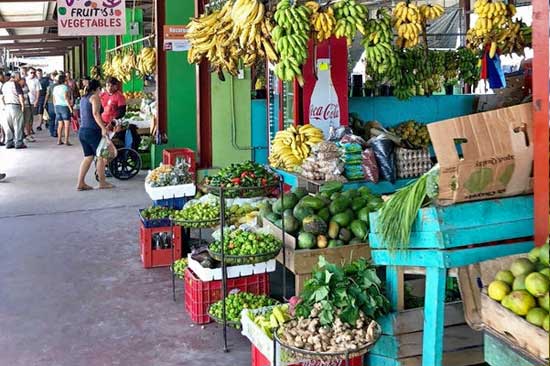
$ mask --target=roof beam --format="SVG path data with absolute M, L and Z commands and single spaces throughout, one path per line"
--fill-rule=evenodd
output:
M 0 48 L 11 49 L 11 50 L 16 49 L 29 49 L 34 48 L 38 49 L 53 48 L 60 48 L 73 47 L 78 46 L 83 44 L 83 41 L 79 40 L 71 40 L 69 41 L 47 42 L 34 42 L 18 43 L 0 44 Z
M 18 35 L 0 36 L 0 41 L 23 40 L 73 40 L 76 38 L 69 38 L 61 37 L 56 34 L 26 34 L 22 35 Z
M 41 20 L 39 21 L 15 21 L 11 22 L 7 21 L 0 21 L 0 28 L 12 29 L 17 28 L 34 28 L 53 27 L 57 27 L 57 21 L 53 20 Z
M 29 52 L 13 53 L 9 55 L 12 57 L 39 57 L 58 56 L 64 56 L 69 52 L 63 52 L 59 51 L 55 52 L 46 52 L 42 51 L 44 52 Z

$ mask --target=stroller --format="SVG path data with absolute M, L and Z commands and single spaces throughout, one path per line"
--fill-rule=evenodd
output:
M 142 163 L 140 155 L 137 150 L 141 142 L 141 138 L 137 131 L 137 127 L 133 124 L 126 124 L 116 121 L 115 123 L 116 131 L 112 137 L 111 140 L 117 149 L 117 153 L 116 157 L 109 161 L 106 167 L 106 176 L 111 176 L 120 180 L 129 180 L 138 174 L 141 169 Z M 97 181 L 99 178 L 96 171 L 95 176 Z

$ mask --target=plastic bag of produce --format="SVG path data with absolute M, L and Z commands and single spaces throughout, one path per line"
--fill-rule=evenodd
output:
M 345 170 L 345 177 L 350 180 L 363 180 L 364 178 L 364 173 L 361 165 L 346 165 Z
M 379 183 L 379 172 L 374 151 L 370 148 L 368 148 L 363 151 L 362 156 L 362 166 L 364 174 L 365 180 L 375 183 Z
M 102 137 L 96 151 L 96 156 L 99 157 L 110 160 L 115 158 L 117 155 L 117 150 L 115 146 L 112 142 L 108 137 Z
M 329 136 L 328 140 L 331 141 L 338 142 L 344 135 L 349 134 L 353 134 L 353 132 L 351 128 L 347 127 L 340 127 L 336 128 L 332 126 L 331 126 L 329 130 Z
M 397 173 L 395 161 L 395 143 L 385 135 L 383 134 L 369 140 L 369 145 L 371 146 L 376 158 L 376 160 L 379 170 L 380 176 L 384 179 L 393 183 L 396 181 Z
M 367 142 L 361 137 L 353 134 L 347 134 L 343 136 L 340 141 L 341 144 L 347 144 L 349 143 L 358 144 L 364 147 L 365 146 L 367 146 Z
M 360 165 L 362 162 L 362 154 L 360 153 L 349 153 L 345 155 L 345 164 L 348 165 Z
M 361 153 L 363 149 L 362 148 L 360 144 L 354 143 L 342 143 L 341 146 L 345 151 L 346 154 L 355 153 Z

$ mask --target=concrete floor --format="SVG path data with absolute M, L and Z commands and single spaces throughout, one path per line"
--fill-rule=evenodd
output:
M 37 132 L 37 141 L 24 150 L 6 150 L 0 146 L 0 171 L 9 174 L 0 186 L 0 365 L 21 366 L 97 366 L 104 365 L 163 366 L 182 365 L 186 366 L 223 365 L 241 366 L 250 364 L 250 343 L 235 330 L 229 331 L 231 353 L 222 353 L 222 331 L 217 325 L 193 326 L 184 310 L 181 280 L 178 286 L 177 303 L 172 302 L 170 275 L 167 268 L 147 270 L 142 268 L 137 247 L 138 225 L 137 209 L 148 205 L 149 201 L 143 189 L 144 173 L 127 182 L 113 181 L 117 186 L 115 190 L 80 192 L 75 191 L 77 170 L 82 156 L 76 137 L 72 138 L 74 147 L 58 146 L 46 131 Z M 91 175 L 87 183 L 96 185 Z

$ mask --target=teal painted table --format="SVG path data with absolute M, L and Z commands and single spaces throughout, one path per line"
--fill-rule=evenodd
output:
M 528 252 L 535 245 L 529 238 L 533 236 L 533 196 L 522 196 L 503 199 L 457 204 L 445 207 L 428 207 L 420 210 L 414 224 L 408 249 L 388 251 L 377 231 L 377 213 L 371 214 L 371 227 L 370 242 L 372 258 L 375 265 L 387 266 L 386 270 L 388 295 L 394 309 L 398 309 L 403 300 L 402 267 L 424 267 L 426 274 L 426 286 L 422 343 L 422 366 L 442 366 L 444 328 L 445 320 L 445 287 L 448 269 L 464 266 L 499 257 Z M 369 359 L 369 366 L 380 366 L 375 359 Z M 511 242 L 506 241 L 520 238 L 528 239 Z
M 363 181 L 356 181 L 344 183 L 344 190 L 352 189 L 356 189 L 362 186 L 366 186 L 372 192 L 379 195 L 392 193 L 396 191 L 396 190 L 405 186 L 415 179 L 400 179 L 394 184 L 387 181 L 380 181 L 379 183 L 375 183 Z M 292 187 L 296 187 L 300 186 L 300 182 L 301 178 L 297 174 L 284 171 L 285 170 L 276 169 L 277 173 L 281 175 L 284 179 L 284 183 Z

